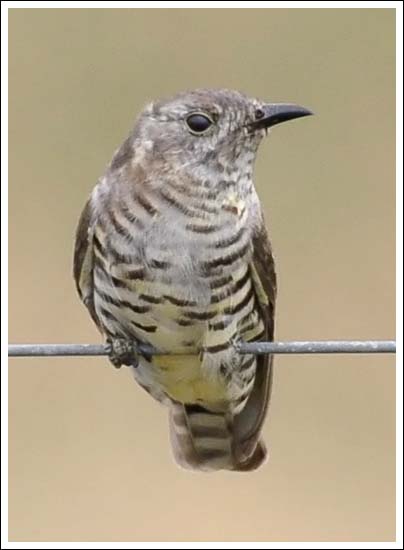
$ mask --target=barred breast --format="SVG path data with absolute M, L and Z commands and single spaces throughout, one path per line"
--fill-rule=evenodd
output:
M 251 340 L 259 338 L 264 329 L 256 302 L 250 266 L 251 252 L 251 237 L 249 229 L 249 203 L 237 196 L 230 182 L 222 182 L 222 196 L 203 187 L 191 189 L 174 181 L 168 181 L 162 186 L 137 188 L 131 195 L 121 193 L 118 186 L 104 201 L 94 231 L 94 307 L 107 335 L 129 337 L 169 352 L 190 353 L 182 356 L 156 356 L 151 360 L 143 359 L 135 375 L 140 384 L 160 400 L 168 398 L 175 402 L 200 404 L 210 410 L 238 412 L 244 406 L 254 382 L 256 363 L 254 356 L 241 356 L 234 352 L 232 345 L 237 339 Z M 95 204 L 102 199 L 102 183 L 94 198 Z M 198 355 L 193 354 L 198 348 L 204 350 Z

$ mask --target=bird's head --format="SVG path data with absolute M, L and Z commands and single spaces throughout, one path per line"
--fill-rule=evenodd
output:
M 248 97 L 236 91 L 226 90 L 199 89 L 193 91 L 180 93 L 172 98 L 149 104 L 137 120 L 134 132 L 135 142 L 135 149 L 142 148 L 149 158 L 161 159 L 165 166 L 173 169 L 196 173 L 201 177 L 208 176 L 215 172 L 222 173 L 230 173 L 252 166 L 258 146 L 262 139 L 275 124 L 312 114 L 310 110 L 296 105 L 284 103 L 268 103 Z

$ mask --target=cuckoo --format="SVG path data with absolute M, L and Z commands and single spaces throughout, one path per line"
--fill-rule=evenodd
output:
M 259 144 L 273 125 L 313 113 L 295 104 L 262 102 L 235 91 L 201 89 L 179 94 L 169 99 L 151 103 L 141 113 L 128 137 L 116 152 L 85 205 L 77 229 L 74 260 L 74 275 L 79 295 L 108 343 L 110 359 L 115 366 L 128 365 L 139 385 L 168 408 L 171 440 L 175 460 L 186 468 L 208 471 L 216 470 L 251 471 L 260 466 L 267 455 L 261 433 L 268 406 L 272 380 L 272 357 L 237 353 L 237 341 L 273 340 L 276 285 L 274 261 L 262 207 L 253 184 L 253 168 Z M 147 344 L 160 351 L 161 355 L 140 354 L 137 347 L 142 344 Z

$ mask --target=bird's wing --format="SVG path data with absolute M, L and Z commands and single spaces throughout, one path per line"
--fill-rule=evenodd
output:
M 81 299 L 89 311 L 95 323 L 100 329 L 100 323 L 95 311 L 94 302 L 94 287 L 93 278 L 94 256 L 94 246 L 93 242 L 94 236 L 94 213 L 90 198 L 86 204 L 80 217 L 76 233 L 74 253 L 74 259 L 73 272 L 77 290 Z
M 260 455 L 265 456 L 265 450 L 262 443 L 259 443 L 260 434 L 267 411 L 270 396 L 272 380 L 272 355 L 258 355 L 257 360 L 257 368 L 254 386 L 246 405 L 242 411 L 235 419 L 235 426 L 237 437 L 244 455 L 249 457 L 255 448 L 257 465 L 254 465 L 254 458 L 246 462 L 246 469 L 254 469 L 263 459 Z M 274 317 L 276 294 L 276 277 L 273 254 L 263 219 L 261 224 L 253 236 L 253 255 L 250 267 L 257 303 L 266 329 L 261 339 L 272 341 L 274 336 Z

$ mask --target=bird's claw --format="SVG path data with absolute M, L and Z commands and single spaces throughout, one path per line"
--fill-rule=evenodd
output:
M 109 358 L 111 362 L 115 368 L 119 368 L 123 365 L 128 366 L 137 367 L 139 362 L 138 357 L 137 345 L 134 341 L 120 338 L 107 339 L 107 350 Z

